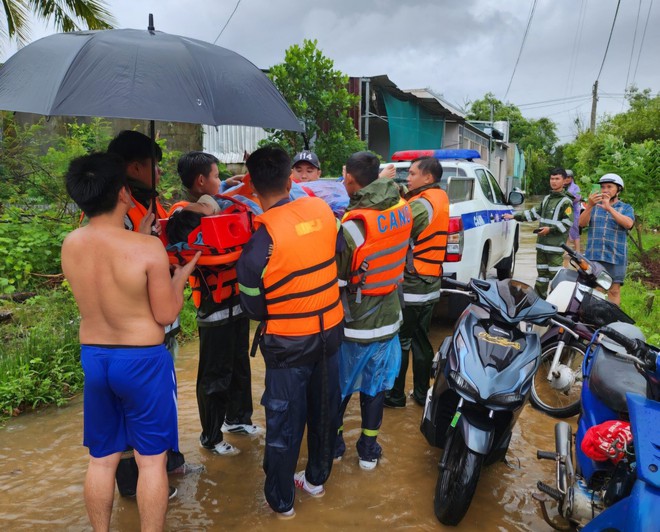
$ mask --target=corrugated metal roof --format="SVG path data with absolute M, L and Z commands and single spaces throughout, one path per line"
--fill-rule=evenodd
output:
M 204 137 L 203 142 L 203 148 L 205 152 L 213 154 L 216 157 L 223 163 L 240 163 L 244 162 L 246 153 L 249 154 L 256 150 L 260 141 L 268 137 L 268 133 L 262 128 L 243 126 L 230 125 L 213 127 L 204 125 L 203 128 Z

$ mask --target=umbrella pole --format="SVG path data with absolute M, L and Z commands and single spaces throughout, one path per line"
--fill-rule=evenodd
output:
M 158 213 L 156 205 L 156 199 L 157 195 L 156 190 L 156 166 L 157 162 L 156 158 L 155 141 L 156 143 L 155 134 L 155 121 L 151 119 L 150 124 L 150 137 L 152 141 L 152 156 L 151 158 L 152 162 L 151 166 L 152 186 L 152 199 L 151 204 L 153 213 L 156 218 L 158 217 Z

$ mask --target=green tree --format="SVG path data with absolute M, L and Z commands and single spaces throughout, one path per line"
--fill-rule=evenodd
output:
M 294 45 L 286 50 L 284 62 L 271 68 L 269 75 L 272 80 L 298 118 L 303 122 L 310 147 L 319 157 L 325 175 L 339 175 L 343 165 L 350 154 L 366 148 L 360 140 L 348 112 L 359 105 L 359 96 L 349 93 L 347 87 L 349 78 L 334 68 L 334 62 L 325 56 L 317 47 L 317 41 L 304 39 L 302 46 Z M 304 148 L 304 139 L 302 135 L 287 131 L 274 131 L 268 140 L 278 144 L 292 154 Z
M 534 194 L 545 194 L 548 189 L 548 172 L 556 163 L 555 146 L 558 140 L 556 133 L 556 124 L 548 118 L 532 119 L 525 118 L 518 107 L 510 103 L 504 103 L 489 92 L 481 99 L 471 102 L 467 116 L 468 120 L 475 120 L 490 121 L 492 116 L 493 121 L 509 121 L 509 140 L 518 144 L 525 154 L 528 192 Z
M 43 22 L 52 22 L 57 30 L 66 32 L 79 30 L 83 26 L 89 29 L 107 29 L 112 27 L 114 21 L 104 2 L 99 0 L 4 0 L 3 4 L 5 19 L 5 24 L 0 26 L 0 34 L 7 40 L 15 39 L 21 46 L 26 44 L 30 39 L 30 28 L 29 19 L 31 14 Z
M 659 207 L 660 189 L 660 95 L 652 96 L 650 89 L 641 91 L 633 87 L 628 92 L 627 97 L 630 107 L 626 112 L 605 118 L 599 125 L 595 134 L 588 132 L 581 133 L 575 141 L 563 147 L 564 163 L 574 168 L 581 186 L 587 189 L 605 173 L 613 172 L 622 176 L 626 185 L 622 196 L 624 201 L 632 204 L 635 210 L 636 224 L 631 239 L 641 254 L 645 253 L 641 237 L 643 228 L 657 228 L 660 223 Z

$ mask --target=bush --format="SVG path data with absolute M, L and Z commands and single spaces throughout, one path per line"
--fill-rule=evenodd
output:
M 656 346 L 660 346 L 660 336 L 657 325 L 660 321 L 660 289 L 650 290 L 641 282 L 627 279 L 625 284 L 621 287 L 621 308 L 636 321 L 636 325 L 644 332 L 647 342 Z
M 22 305 L 8 304 L 7 308 L 13 312 L 13 321 L 0 326 L 1 341 L 0 346 L 0 417 L 15 415 L 26 409 L 48 404 L 62 405 L 68 398 L 82 389 L 83 373 L 80 364 L 80 351 L 78 339 L 79 318 L 77 308 L 67 284 L 60 288 L 29 299 Z
M 60 250 L 63 239 L 73 228 L 73 224 L 69 220 L 58 219 L 57 214 L 50 211 L 39 212 L 16 208 L 8 208 L 0 217 L 0 245 L 4 251 L 0 258 L 0 293 L 9 294 L 19 291 L 35 290 L 48 282 L 48 276 L 60 275 Z

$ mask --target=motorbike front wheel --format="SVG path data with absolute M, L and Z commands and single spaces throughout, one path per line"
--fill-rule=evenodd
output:
M 585 347 L 578 342 L 565 344 L 559 358 L 560 367 L 556 377 L 549 381 L 547 377 L 558 345 L 557 341 L 542 345 L 541 364 L 532 382 L 531 395 L 530 401 L 534 407 L 555 418 L 566 418 L 574 416 L 579 412 L 582 384 L 582 372 L 581 368 L 586 352 Z M 572 373 L 572 380 L 564 384 L 563 389 L 557 388 L 561 383 L 560 379 L 565 378 L 567 373 Z
M 451 439 L 447 441 L 444 453 L 448 453 L 445 462 L 445 467 L 440 470 L 435 492 L 434 509 L 436 516 L 441 523 L 453 526 L 458 524 L 467 512 L 476 489 L 480 474 L 484 457 L 470 450 L 464 442 L 461 432 L 457 430 Z

